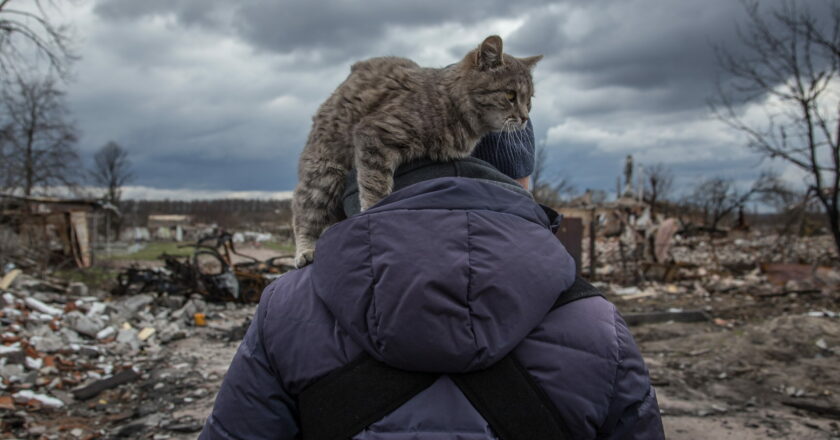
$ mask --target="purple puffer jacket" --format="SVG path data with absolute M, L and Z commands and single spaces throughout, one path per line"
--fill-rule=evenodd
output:
M 550 397 L 576 439 L 664 439 L 656 396 L 638 348 L 614 306 L 601 297 L 590 297 L 550 310 L 558 295 L 572 284 L 575 274 L 574 261 L 551 233 L 545 213 L 530 198 L 491 182 L 462 178 L 437 178 L 395 192 L 371 209 L 330 227 L 318 242 L 315 263 L 284 275 L 265 289 L 253 323 L 233 359 L 200 439 L 293 439 L 298 434 L 296 397 L 308 385 L 366 352 L 376 359 L 401 369 L 446 373 L 464 372 L 487 367 L 512 351 Z M 369 440 L 494 439 L 493 431 L 448 377 L 442 376 L 436 383 L 353 438 Z

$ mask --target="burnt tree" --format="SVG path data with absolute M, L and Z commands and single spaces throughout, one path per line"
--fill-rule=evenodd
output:
M 768 158 L 781 160 L 805 172 L 808 190 L 815 195 L 823 209 L 827 223 L 840 254 L 840 147 L 840 97 L 835 86 L 840 68 L 840 3 L 831 0 L 806 4 L 787 1 L 775 10 L 761 10 L 757 1 L 746 2 L 747 20 L 739 30 L 741 47 L 737 54 L 730 49 L 718 48 L 718 60 L 727 77 L 720 81 L 717 95 L 712 104 L 713 109 L 721 120 L 747 136 L 749 148 Z M 760 118 L 746 113 L 751 104 L 757 106 L 765 115 Z

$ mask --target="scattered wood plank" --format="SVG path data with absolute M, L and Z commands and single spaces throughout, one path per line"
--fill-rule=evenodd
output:
M 108 378 L 100 380 L 80 389 L 72 391 L 76 400 L 86 400 L 96 396 L 103 391 L 136 380 L 140 378 L 140 374 L 135 371 L 131 368 L 128 368 Z
M 701 322 L 710 320 L 710 316 L 703 310 L 687 310 L 689 311 L 671 312 L 657 312 L 635 313 L 627 314 L 623 316 L 627 324 L 631 326 L 658 323 L 671 321 L 680 322 Z
M 784 400 L 780 403 L 784 405 L 807 411 L 830 418 L 840 420 L 840 408 L 826 405 L 809 401 L 789 400 Z

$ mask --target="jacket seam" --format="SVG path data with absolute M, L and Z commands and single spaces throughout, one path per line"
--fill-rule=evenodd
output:
M 271 374 L 276 377 L 281 384 L 281 388 L 283 388 L 281 379 L 280 378 L 279 370 L 273 361 L 272 357 L 269 354 L 265 340 L 265 336 L 264 326 L 267 325 L 266 319 L 268 315 L 269 303 L 275 299 L 277 284 L 275 283 L 271 285 L 270 295 L 262 309 L 258 304 L 257 313 L 262 315 L 259 321 L 261 325 L 257 328 L 259 347 L 254 347 L 250 354 L 253 357 L 256 350 L 261 349 L 265 357 L 266 366 Z
M 264 328 L 263 328 L 266 324 L 267 310 L 270 308 L 269 303 L 274 300 L 276 287 L 275 283 L 270 285 L 269 295 L 262 308 L 258 304 L 256 313 L 261 315 L 258 320 L 260 324 L 257 326 L 258 340 L 259 346 L 265 347 Z M 251 348 L 249 355 L 253 356 L 254 353 L 258 347 L 255 346 Z M 255 317 L 255 321 L 257 321 L 257 317 Z
M 472 285 L 473 272 L 471 240 L 470 241 L 471 234 L 471 230 L 470 226 L 471 222 L 470 216 L 470 212 L 466 210 L 465 214 L 466 220 L 467 240 L 467 256 L 468 268 L 466 292 L 466 305 L 468 312 L 468 323 L 473 342 L 473 347 L 477 349 L 478 348 L 478 344 L 473 321 L 473 313 L 471 301 Z
M 615 333 L 615 338 L 617 346 L 617 356 L 615 374 L 609 394 L 607 415 L 604 421 L 598 430 L 598 436 L 602 435 L 610 418 L 609 410 L 612 406 L 613 401 L 616 396 L 616 390 L 620 372 L 622 371 L 624 358 L 622 354 L 623 350 L 622 341 L 618 334 L 618 321 L 617 316 L 618 312 L 614 305 L 612 305 L 613 309 L 613 329 Z
M 372 233 L 371 222 L 371 216 L 367 216 L 367 233 L 368 238 L 367 242 L 368 246 L 368 259 L 370 280 L 370 286 L 369 288 L 371 300 L 371 306 L 373 317 L 373 332 L 371 336 L 376 335 L 372 340 L 374 349 L 381 350 L 379 336 L 379 329 L 380 321 L 379 317 L 375 290 L 374 286 L 375 282 L 375 277 L 373 265 Z

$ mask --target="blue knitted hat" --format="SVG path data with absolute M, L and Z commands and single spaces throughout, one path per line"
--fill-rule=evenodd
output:
M 532 124 L 530 118 L 524 129 L 512 132 L 493 132 L 486 135 L 479 141 L 472 155 L 491 164 L 500 171 L 513 179 L 517 179 L 529 176 L 533 173 L 535 164 L 535 142 Z

